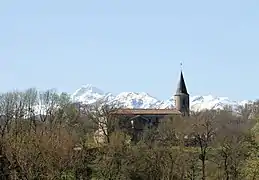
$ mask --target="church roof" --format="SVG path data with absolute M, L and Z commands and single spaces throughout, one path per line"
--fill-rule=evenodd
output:
M 177 88 L 176 95 L 179 94 L 187 94 L 188 95 L 187 89 L 186 86 L 183 75 L 182 71 L 181 70 L 180 78 Z

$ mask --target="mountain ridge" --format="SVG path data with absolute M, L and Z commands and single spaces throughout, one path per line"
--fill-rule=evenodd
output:
M 105 92 L 91 84 L 83 85 L 78 89 L 71 95 L 73 102 L 79 102 L 85 104 L 91 104 L 96 102 L 100 100 L 106 101 L 108 103 L 114 102 L 118 102 L 122 107 L 133 108 L 143 108 L 145 109 L 150 108 L 163 109 L 174 108 L 174 96 L 172 96 L 166 100 L 161 100 L 145 92 L 122 92 L 116 95 L 115 95 L 110 92 L 105 93 Z M 222 109 L 226 107 L 231 107 L 233 110 L 248 103 L 253 103 L 254 101 L 249 100 L 237 101 L 231 100 L 227 97 L 220 97 L 211 95 L 207 95 L 203 96 L 190 96 L 190 109 L 194 111 L 199 111 L 207 109 Z

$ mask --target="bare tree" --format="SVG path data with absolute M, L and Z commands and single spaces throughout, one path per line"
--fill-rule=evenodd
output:
M 215 121 L 216 119 L 216 112 L 214 111 L 207 111 L 205 112 L 197 113 L 196 115 L 192 117 L 193 119 L 192 131 L 190 135 L 190 138 L 194 138 L 193 139 L 195 143 L 199 148 L 199 153 L 200 151 L 199 158 L 200 159 L 202 166 L 202 180 L 206 180 L 206 162 L 208 158 L 208 152 L 211 150 L 215 135 L 216 135 Z
M 8 179 L 10 175 L 10 169 L 9 167 L 11 163 L 10 162 L 7 157 L 6 152 L 6 142 L 7 134 L 10 130 L 10 128 L 12 121 L 15 116 L 16 104 L 17 106 L 15 99 L 16 101 L 17 94 L 14 92 L 10 92 L 12 93 L 8 93 L 2 94 L 0 96 L 0 112 L 1 116 L 0 127 L 0 175 L 1 179 Z
M 112 132 L 119 129 L 119 122 L 120 116 L 117 116 L 116 113 L 117 112 L 119 108 L 117 104 L 109 104 L 103 101 L 99 101 L 95 103 L 90 105 L 84 105 L 80 108 L 84 109 L 80 112 L 88 118 L 86 119 L 94 124 L 95 124 L 96 131 L 95 133 L 96 141 L 110 143 L 110 136 Z

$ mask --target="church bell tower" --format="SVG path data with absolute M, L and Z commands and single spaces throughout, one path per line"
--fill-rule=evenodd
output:
M 174 96 L 175 101 L 175 105 L 176 109 L 180 111 L 183 115 L 184 116 L 189 116 L 189 95 L 187 91 L 186 85 L 184 79 L 182 70 L 181 69 L 180 78 L 177 88 L 176 93 Z

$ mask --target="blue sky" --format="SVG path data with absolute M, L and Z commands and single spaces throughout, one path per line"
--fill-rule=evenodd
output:
M 0 38 L 0 70 L 1 82 L 0 91 L 7 91 L 15 88 L 24 89 L 31 87 L 36 87 L 41 89 L 56 88 L 61 91 L 73 92 L 83 84 L 92 84 L 105 91 L 116 93 L 124 91 L 145 91 L 158 98 L 165 99 L 174 94 L 179 76 L 180 62 L 184 64 L 184 74 L 190 95 L 205 95 L 210 94 L 218 96 L 226 96 L 235 100 L 259 98 L 259 85 L 258 81 L 259 71 L 259 0 L 253 0 L 220 0 L 216 1 L 200 0 L 188 0 L 182 1 L 162 0 L 158 1 L 146 0 L 112 0 L 108 1 L 94 0 L 76 0 L 72 1 L 60 0 L 46 0 L 42 1 L 28 0 L 9 0 L 0 2 L 0 21 L 1 25 Z

